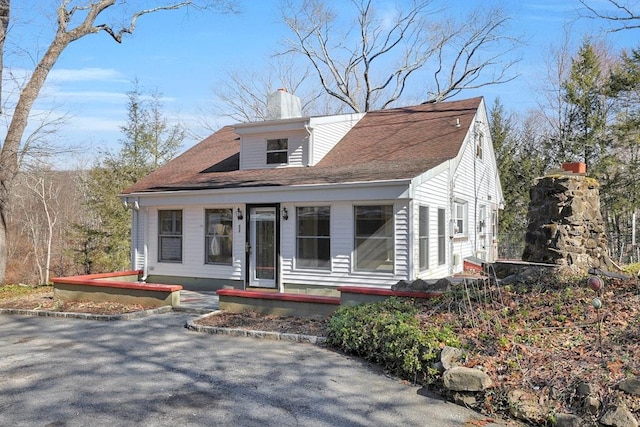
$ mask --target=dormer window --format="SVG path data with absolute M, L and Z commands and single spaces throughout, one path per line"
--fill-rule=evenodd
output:
M 288 139 L 269 139 L 267 141 L 266 164 L 288 164 Z

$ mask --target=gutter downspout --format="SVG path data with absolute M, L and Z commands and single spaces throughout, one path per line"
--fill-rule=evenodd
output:
M 145 221 L 145 226 L 143 230 L 143 275 L 141 279 L 142 282 L 146 282 L 148 275 L 148 266 L 149 268 L 148 261 L 148 228 Z M 149 220 L 148 219 L 148 208 L 144 208 L 145 219 Z
M 148 275 L 148 247 L 146 242 L 146 240 L 144 244 L 143 263 L 143 275 L 140 280 L 145 283 Z

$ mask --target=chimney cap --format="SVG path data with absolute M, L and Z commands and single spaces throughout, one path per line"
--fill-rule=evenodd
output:
M 566 163 L 562 163 L 562 170 L 566 172 L 569 172 L 579 174 L 585 174 L 586 172 L 586 163 L 582 162 L 564 162 Z

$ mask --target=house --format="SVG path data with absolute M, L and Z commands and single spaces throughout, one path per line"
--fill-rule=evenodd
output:
M 476 98 L 361 113 L 306 118 L 300 114 L 300 99 L 282 90 L 269 96 L 269 120 L 226 126 L 124 191 L 121 198 L 132 210 L 132 268 L 143 270 L 145 280 L 157 283 L 178 283 L 195 290 L 230 288 L 330 295 L 340 286 L 362 286 L 387 288 L 401 280 L 436 279 L 462 272 L 464 259 L 493 261 L 496 256 L 498 211 L 503 199 L 483 98 Z

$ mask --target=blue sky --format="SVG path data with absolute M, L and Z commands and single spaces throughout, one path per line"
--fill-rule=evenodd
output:
M 258 67 L 267 62 L 269 55 L 281 48 L 281 40 L 289 34 L 279 19 L 278 0 L 238 0 L 244 12 L 237 15 L 176 11 L 144 16 L 138 22 L 136 31 L 119 45 L 104 33 L 88 36 L 70 45 L 52 71 L 34 112 L 54 111 L 68 116 L 67 123 L 56 137 L 61 145 L 71 143 L 83 146 L 83 151 L 65 159 L 68 168 L 89 164 L 99 149 L 107 148 L 116 149 L 121 136 L 119 128 L 126 120 L 126 94 L 132 87 L 132 80 L 137 79 L 143 87 L 162 92 L 165 113 L 171 120 L 179 120 L 198 133 L 205 132 L 200 127 L 201 111 L 213 102 L 213 85 L 229 68 Z M 503 5 L 512 17 L 513 33 L 522 35 L 526 43 L 518 52 L 523 61 L 518 65 L 519 79 L 509 84 L 489 87 L 473 92 L 464 92 L 457 98 L 484 95 L 489 106 L 498 95 L 508 109 L 522 111 L 536 106 L 532 88 L 544 71 L 544 62 L 552 45 L 557 45 L 563 40 L 563 27 L 570 24 L 573 42 L 578 45 L 585 33 L 600 34 L 600 23 L 589 20 L 576 20 L 579 0 L 504 0 L 498 4 Z M 9 69 L 18 79 L 33 66 L 33 52 L 41 52 L 48 44 L 56 0 L 23 0 L 12 2 L 12 18 L 15 22 L 10 34 L 14 54 L 5 61 L 5 75 Z M 637 47 L 640 33 L 631 31 L 608 36 L 613 49 Z M 453 7 L 460 10 L 486 3 L 479 0 L 458 0 Z M 209 117 L 209 121 L 227 124 L 226 120 Z M 10 101 L 11 97 L 5 82 L 5 97 Z M 184 149 L 197 141 L 188 139 Z

